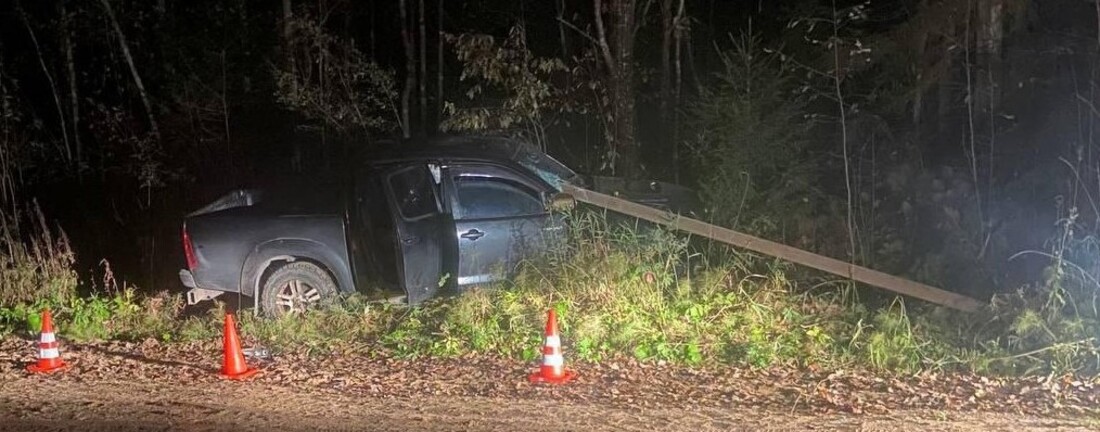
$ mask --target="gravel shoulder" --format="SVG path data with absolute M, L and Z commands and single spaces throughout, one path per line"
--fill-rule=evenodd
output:
M 564 387 L 532 386 L 523 379 L 533 365 L 484 357 L 418 361 L 345 354 L 323 356 L 279 355 L 267 360 L 249 360 L 264 370 L 253 382 L 226 382 L 215 377 L 221 358 L 217 343 L 173 344 L 65 344 L 62 354 L 72 368 L 51 376 L 29 376 L 22 367 L 34 359 L 33 341 L 9 338 L 0 341 L 0 431 L 45 430 L 186 431 L 411 430 L 438 431 L 465 430 L 592 430 L 650 431 L 655 430 L 837 430 L 880 431 L 1100 430 L 1094 383 L 1047 381 L 998 382 L 969 377 L 880 377 L 840 371 L 757 371 L 728 368 L 709 370 L 609 362 L 601 365 L 576 365 L 582 377 Z

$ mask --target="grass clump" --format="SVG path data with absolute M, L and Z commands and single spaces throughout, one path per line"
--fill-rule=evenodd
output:
M 78 284 L 78 276 L 72 267 L 75 257 L 63 232 L 55 237 L 38 208 L 34 207 L 28 212 L 32 217 L 0 211 L 0 308 L 12 308 L 44 300 L 57 302 L 75 296 Z
M 288 316 L 275 319 L 269 319 L 258 317 L 251 313 L 243 312 L 238 315 L 242 334 L 260 341 L 266 345 L 279 350 L 302 350 L 312 353 L 318 353 L 342 350 L 362 351 L 374 343 L 380 335 L 385 333 L 399 315 L 396 305 L 367 301 L 360 295 L 346 297 L 340 301 L 321 309 L 297 316 Z M 220 320 L 224 313 L 219 311 L 211 314 Z

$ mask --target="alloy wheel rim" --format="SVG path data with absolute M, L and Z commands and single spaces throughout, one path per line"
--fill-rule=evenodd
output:
M 288 313 L 300 313 L 304 312 L 319 302 L 321 298 L 321 293 L 317 288 L 307 283 L 297 279 L 292 279 L 281 287 L 276 295 L 276 305 L 281 312 Z

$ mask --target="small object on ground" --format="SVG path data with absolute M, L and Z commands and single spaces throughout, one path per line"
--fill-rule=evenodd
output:
M 231 380 L 242 380 L 250 378 L 258 373 L 258 369 L 248 367 L 246 363 L 233 317 L 232 313 L 226 313 L 225 318 L 223 334 L 223 365 L 219 377 Z
M 530 382 L 537 383 L 564 384 L 574 379 L 577 375 L 576 371 L 565 369 L 564 364 L 564 358 L 562 352 L 560 338 L 558 334 L 556 315 L 553 309 L 550 309 L 546 326 L 544 343 L 542 351 L 542 362 L 539 371 L 528 376 Z
M 407 305 L 407 295 L 399 295 L 395 296 L 386 297 L 385 301 L 390 304 L 403 305 Z
M 68 366 L 60 357 L 59 343 L 57 342 L 53 327 L 51 311 L 47 307 L 42 314 L 42 325 L 39 344 L 39 352 L 37 362 L 29 365 L 25 368 L 32 373 L 52 373 L 63 369 Z
M 243 353 L 246 357 L 250 357 L 260 359 L 266 359 L 270 358 L 270 351 L 264 347 L 258 346 L 256 347 L 244 348 Z

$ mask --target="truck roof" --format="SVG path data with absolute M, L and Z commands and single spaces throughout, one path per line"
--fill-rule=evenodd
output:
M 363 160 L 370 163 L 425 158 L 447 158 L 480 159 L 496 161 L 510 161 L 515 152 L 525 147 L 534 149 L 528 143 L 507 137 L 487 135 L 448 135 L 435 137 L 380 141 L 372 148 L 363 151 Z
M 560 182 L 578 179 L 577 173 L 528 142 L 511 137 L 494 135 L 447 135 L 435 137 L 380 141 L 373 148 L 365 150 L 359 160 L 369 164 L 381 164 L 413 160 L 457 160 L 493 162 L 518 165 L 535 173 L 552 185 L 557 186 Z

